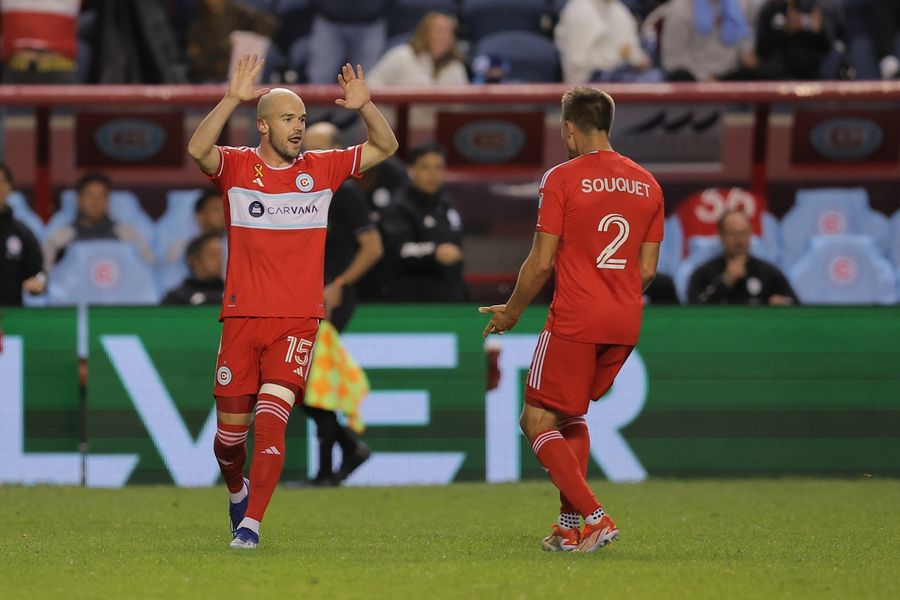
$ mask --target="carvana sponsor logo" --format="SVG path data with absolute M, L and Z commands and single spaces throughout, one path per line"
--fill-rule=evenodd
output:
M 257 218 L 262 216 L 265 212 L 265 207 L 260 201 L 256 200 L 251 202 L 249 206 L 249 211 L 250 215 Z

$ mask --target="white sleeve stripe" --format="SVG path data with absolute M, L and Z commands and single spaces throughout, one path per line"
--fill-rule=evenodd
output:
M 223 172 L 225 160 L 224 155 L 224 150 L 219 146 L 217 145 L 215 146 L 219 153 L 220 157 L 220 164 L 217 172 L 214 176 L 216 179 L 220 178 Z
M 351 176 L 358 174 L 357 172 L 357 168 L 359 156 L 361 152 L 361 145 L 357 145 L 354 147 L 353 164 L 351 170 Z

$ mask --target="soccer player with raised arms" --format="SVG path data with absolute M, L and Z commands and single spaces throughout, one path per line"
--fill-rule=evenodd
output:
M 547 171 L 541 180 L 537 227 L 532 250 L 522 266 L 515 289 L 506 304 L 480 308 L 480 312 L 493 314 L 483 334 L 501 334 L 514 327 L 525 309 L 556 269 L 555 290 L 544 331 L 540 336 L 527 377 L 521 426 L 537 457 L 560 492 L 560 515 L 541 545 L 545 550 L 591 552 L 617 539 L 620 532 L 588 486 L 586 479 L 590 450 L 589 432 L 584 417 L 590 401 L 598 399 L 607 391 L 638 340 L 642 314 L 642 292 L 655 276 L 663 233 L 664 211 L 662 190 L 651 174 L 611 148 L 609 137 L 615 106 L 611 96 L 599 90 L 581 87 L 566 92 L 562 99 L 561 133 L 571 159 Z
M 249 54 L 239 61 L 229 79 L 227 93 L 201 123 L 189 142 L 188 152 L 203 171 L 223 192 L 229 247 L 222 312 L 223 329 L 217 361 L 214 392 L 217 410 L 217 430 L 213 449 L 230 495 L 231 548 L 257 548 L 260 524 L 284 465 L 286 423 L 295 402 L 302 402 L 319 321 L 324 317 L 324 252 L 329 204 L 334 192 L 347 177 L 357 176 L 396 153 L 398 143 L 389 125 L 373 103 L 360 66 L 345 65 L 337 78 L 345 97 L 335 101 L 339 106 L 359 112 L 367 129 L 368 141 L 351 148 L 300 153 L 307 112 L 301 99 L 289 89 L 253 89 L 265 61 Z M 232 113 L 242 102 L 257 100 L 258 148 L 214 145 Z M 254 423 L 254 449 L 249 482 L 243 477 L 247 456 L 245 443 L 251 419 Z

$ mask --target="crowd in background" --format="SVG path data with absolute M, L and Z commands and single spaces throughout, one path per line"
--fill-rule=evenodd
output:
M 322 84 L 334 82 L 334 75 L 343 62 L 361 63 L 371 74 L 374 85 L 413 85 L 527 81 L 544 82 L 632 81 L 636 82 L 777 79 L 857 79 L 896 78 L 900 72 L 897 38 L 900 0 L 368 0 L 53 0 L 39 5 L 23 0 L 2 0 L 3 82 L 218 83 L 225 81 L 233 50 L 256 49 L 267 56 L 266 81 Z

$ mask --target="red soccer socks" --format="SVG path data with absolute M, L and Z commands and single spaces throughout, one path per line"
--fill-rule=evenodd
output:
M 552 429 L 537 435 L 533 441 L 532 448 L 539 461 L 547 471 L 551 480 L 561 493 L 582 516 L 588 516 L 601 506 L 588 486 L 582 471 L 578 458 L 558 429 Z
M 285 433 L 292 406 L 282 399 L 271 394 L 261 393 L 258 397 L 254 422 L 254 455 L 251 463 L 250 480 L 250 499 L 245 518 L 261 521 L 276 486 L 280 478 L 284 463 L 285 447 Z

